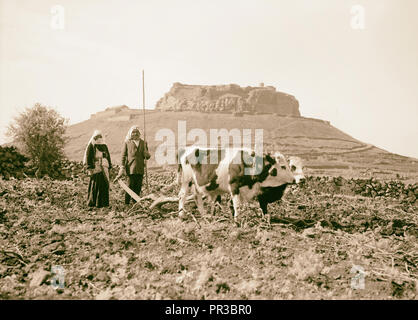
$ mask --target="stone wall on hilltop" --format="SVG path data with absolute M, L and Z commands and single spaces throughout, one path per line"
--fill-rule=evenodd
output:
M 227 112 L 268 113 L 274 113 L 282 115 L 300 116 L 298 101 L 291 95 L 282 92 L 278 92 L 273 86 L 245 87 L 241 87 L 235 84 L 206 86 L 200 85 L 187 85 L 175 82 L 169 92 L 156 103 L 156 110 L 173 111 L 184 111 L 189 110 L 207 112 Z
M 116 122 L 125 121 L 129 121 L 143 116 L 143 109 L 139 108 L 132 109 L 125 105 L 120 105 L 122 106 L 108 107 L 104 111 L 100 111 L 94 114 L 91 114 L 90 119 L 98 119 L 108 121 Z M 155 112 L 158 112 L 158 110 L 152 109 L 146 109 L 147 114 Z
M 128 111 L 129 109 L 129 107 L 125 105 L 121 105 L 123 106 L 109 107 L 107 108 L 103 111 L 101 111 L 91 115 L 91 118 L 108 118 L 116 115 L 122 112 L 122 113 Z

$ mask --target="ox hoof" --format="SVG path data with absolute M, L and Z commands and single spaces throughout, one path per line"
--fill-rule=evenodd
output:
M 187 220 L 188 216 L 187 212 L 183 210 L 179 213 L 179 214 L 178 218 L 183 221 L 186 220 Z
M 262 218 L 264 217 L 264 213 L 262 209 L 260 208 L 259 207 L 256 211 L 256 215 L 259 217 L 263 217 Z
M 271 223 L 271 215 L 269 214 L 265 214 L 267 215 L 263 215 L 263 217 L 269 226 Z

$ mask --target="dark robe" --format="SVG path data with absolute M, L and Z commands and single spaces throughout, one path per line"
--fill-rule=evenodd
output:
M 102 170 L 101 172 L 93 173 L 90 178 L 87 202 L 88 200 L 88 206 L 92 207 L 96 207 L 100 208 L 109 206 L 109 182 L 104 172 Z M 107 145 L 104 144 L 98 145 L 89 144 L 87 152 L 87 168 L 91 170 L 97 169 L 96 162 L 96 150 L 103 152 L 103 158 L 106 158 L 109 164 L 109 171 L 111 168 L 111 163 L 110 154 Z

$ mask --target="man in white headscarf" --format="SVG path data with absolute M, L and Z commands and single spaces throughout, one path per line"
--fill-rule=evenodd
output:
M 105 207 L 109 206 L 109 171 L 111 168 L 111 160 L 109 151 L 102 134 L 100 130 L 95 130 L 85 150 L 83 162 L 89 172 L 90 179 L 88 191 L 88 207 Z
M 118 175 L 119 178 L 123 173 L 127 174 L 129 181 L 129 188 L 139 195 L 141 191 L 145 165 L 145 159 L 148 160 L 151 156 L 148 150 L 148 147 L 146 142 L 140 138 L 140 131 L 138 126 L 132 126 L 129 130 L 124 142 L 123 149 L 122 147 L 121 169 Z M 125 193 L 125 204 L 129 204 L 131 199 L 130 195 L 127 193 Z

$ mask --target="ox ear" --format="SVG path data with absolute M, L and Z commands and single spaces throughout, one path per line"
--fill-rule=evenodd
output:
M 198 164 L 207 163 L 205 162 L 207 157 L 208 153 L 209 150 L 205 151 L 206 150 L 202 150 L 198 148 L 197 148 L 195 152 L 195 157 Z
M 267 153 L 265 157 L 266 157 L 266 159 L 269 163 L 274 165 L 276 162 L 276 160 L 272 157 L 271 157 L 270 153 Z
M 190 153 L 186 158 L 186 163 L 188 163 L 192 165 L 198 165 L 200 161 L 199 162 L 199 157 L 200 153 L 198 147 L 194 152 Z

